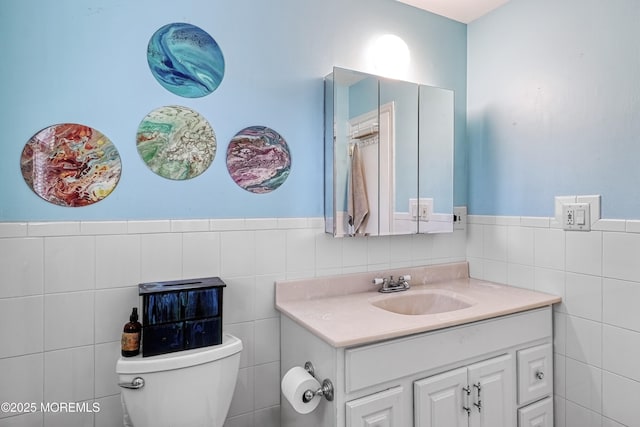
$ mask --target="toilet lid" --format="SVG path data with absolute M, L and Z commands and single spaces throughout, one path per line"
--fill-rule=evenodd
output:
M 139 355 L 135 357 L 120 357 L 116 365 L 116 372 L 119 374 L 138 374 L 165 371 L 193 366 L 225 358 L 240 352 L 243 348 L 241 339 L 229 334 L 224 334 L 223 341 L 220 345 L 205 347 L 189 350 L 170 353 L 149 357 L 143 357 Z

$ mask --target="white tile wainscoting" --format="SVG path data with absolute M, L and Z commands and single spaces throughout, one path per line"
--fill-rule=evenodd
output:
M 552 218 L 469 216 L 466 231 L 430 236 L 375 237 L 360 239 L 335 239 L 324 234 L 322 218 L 23 223 L 0 223 L 0 391 L 0 402 L 99 401 L 101 412 L 85 414 L 0 414 L 0 427 L 65 426 L 121 426 L 121 411 L 114 366 L 119 350 L 119 335 L 133 305 L 137 305 L 138 282 L 219 275 L 225 281 L 224 328 L 242 339 L 245 345 L 238 383 L 226 427 L 279 426 L 279 319 L 273 305 L 273 281 L 464 260 L 469 260 L 472 277 L 559 294 L 565 301 L 555 309 L 556 427 L 602 427 L 640 426 L 634 398 L 640 395 L 640 375 L 635 362 L 640 359 L 640 261 L 640 221 L 600 220 L 591 232 L 566 232 L 556 227 Z
M 56 222 L 0 223 L 0 402 L 31 402 L 38 403 L 80 402 L 99 403 L 100 412 L 66 413 L 0 413 L 0 427 L 122 427 L 122 416 L 115 366 L 119 351 L 121 330 L 133 307 L 138 305 L 137 284 L 148 281 L 220 276 L 228 286 L 224 292 L 224 330 L 242 338 L 244 345 L 237 385 L 225 427 L 279 427 L 280 376 L 279 367 L 279 314 L 274 308 L 274 281 L 431 264 L 465 260 L 465 232 L 428 236 L 406 236 L 336 239 L 324 234 L 323 218 L 279 218 L 270 219 Z
M 563 303 L 555 307 L 554 318 L 555 340 L 554 350 L 555 370 L 555 427 L 639 427 L 640 423 L 637 406 L 640 389 L 640 371 L 637 364 L 640 359 L 640 261 L 640 221 L 600 220 L 591 232 L 561 230 L 552 218 L 474 216 L 468 216 L 467 244 L 467 257 L 472 277 L 553 293 L 563 297 Z

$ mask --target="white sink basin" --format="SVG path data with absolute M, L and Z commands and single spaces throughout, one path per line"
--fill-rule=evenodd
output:
M 371 304 L 381 309 L 398 314 L 409 315 L 425 315 L 455 311 L 467 308 L 475 305 L 475 301 L 460 296 L 453 292 L 440 289 L 432 289 L 434 290 L 414 291 L 406 291 L 401 293 L 379 297 L 371 301 Z

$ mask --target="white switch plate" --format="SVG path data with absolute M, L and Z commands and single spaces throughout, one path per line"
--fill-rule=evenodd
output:
M 431 218 L 433 211 L 433 198 L 423 198 L 415 199 L 411 198 L 413 199 L 409 199 L 409 210 L 412 220 L 429 221 Z
M 592 195 L 580 196 L 579 194 L 576 198 L 576 203 L 588 203 L 590 206 L 590 215 L 591 225 L 593 226 L 597 221 L 601 219 L 601 199 L 600 195 Z
M 590 208 L 590 203 L 567 203 L 562 205 L 562 225 L 564 230 L 590 231 L 591 227 Z
M 467 206 L 461 206 L 453 208 L 454 220 L 454 230 L 465 230 L 467 221 Z

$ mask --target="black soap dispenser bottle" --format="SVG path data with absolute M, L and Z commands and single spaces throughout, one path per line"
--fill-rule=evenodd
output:
M 137 308 L 133 307 L 129 322 L 124 325 L 121 341 L 121 354 L 125 357 L 130 357 L 138 355 L 140 350 L 140 343 L 142 326 L 138 320 Z

